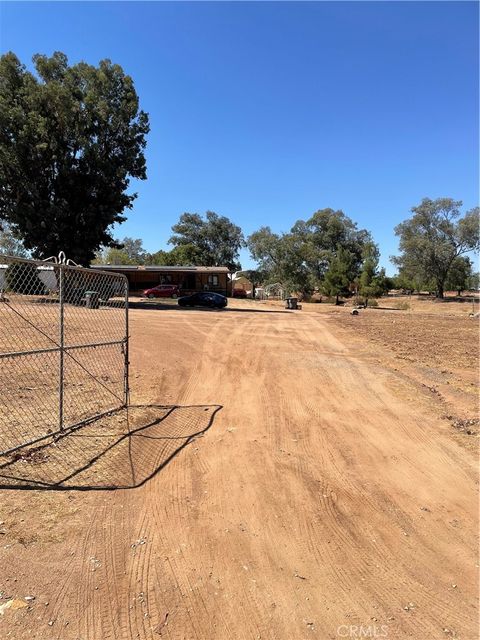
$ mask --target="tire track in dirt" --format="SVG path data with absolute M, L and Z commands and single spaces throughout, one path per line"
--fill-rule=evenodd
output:
M 205 350 L 208 354 L 216 344 L 217 336 L 210 332 L 206 343 Z M 233 334 L 229 335 L 228 348 L 228 354 L 235 354 L 235 331 Z M 244 588 L 242 591 L 243 596 L 241 597 L 249 602 L 252 598 L 252 594 Z M 250 620 L 245 619 L 241 623 L 242 628 L 248 628 L 252 623 L 251 619 L 253 615 L 250 615 Z M 205 469 L 197 464 L 195 469 L 195 473 L 202 477 Z M 257 629 L 261 628 L 262 624 L 260 619 L 256 619 L 253 626 Z M 250 603 L 249 608 L 250 611 L 255 611 L 258 609 Z M 237 364 L 241 365 L 243 364 L 241 359 L 237 359 Z M 220 361 L 218 369 L 221 371 L 221 365 L 224 363 Z M 189 392 L 193 393 L 193 387 L 189 387 Z M 248 319 L 245 318 L 244 324 L 248 324 Z M 226 618 L 224 613 L 222 617 L 225 623 Z M 231 622 L 227 622 L 227 629 L 230 623 Z M 235 553 L 239 553 L 237 549 Z M 252 627 L 252 634 L 254 630 Z
M 53 572 L 56 585 L 49 615 L 58 619 L 51 628 L 45 611 L 36 637 L 61 640 L 151 640 L 162 637 L 178 640 L 267 640 L 336 639 L 339 624 L 388 625 L 388 638 L 444 639 L 443 627 L 451 629 L 461 638 L 474 638 L 472 618 L 475 602 L 473 525 L 474 465 L 440 427 L 437 420 L 399 398 L 375 358 L 338 338 L 330 322 L 303 314 L 231 312 L 212 313 L 175 311 L 135 313 L 133 325 L 142 334 L 142 342 L 132 342 L 132 370 L 141 374 L 137 398 L 164 403 L 167 394 L 181 405 L 222 404 L 211 428 L 176 455 L 162 471 L 140 488 L 95 494 L 69 543 L 76 555 L 69 557 L 66 544 L 59 551 L 69 563 L 69 572 L 62 571 L 61 556 Z M 198 416 L 185 414 L 167 424 L 174 439 L 198 428 Z M 168 442 L 138 439 L 150 464 L 166 455 Z
M 371 402 L 372 395 L 376 400 L 380 400 L 380 398 L 382 394 L 373 392 L 372 388 L 368 389 L 368 394 Z M 395 576 L 391 575 L 388 575 L 388 578 L 387 583 L 390 584 L 394 584 L 395 582 Z M 290 397 L 298 398 L 298 395 L 295 394 L 295 390 L 293 389 Z M 424 591 L 423 595 L 425 596 L 428 601 L 429 599 L 429 593 L 428 591 Z M 369 446 L 375 450 L 375 447 L 374 442 L 369 442 Z M 445 601 L 440 604 L 440 607 L 448 605 Z M 333 516 L 333 521 L 335 521 L 335 512 L 331 512 L 332 518 Z M 366 496 L 364 495 L 363 495 L 361 500 L 365 501 Z M 384 565 L 387 560 L 384 556 L 383 561 Z M 341 412 L 343 408 L 339 407 L 338 408 L 339 412 Z M 431 604 L 436 601 L 433 599 L 431 599 Z M 390 556 L 389 560 L 394 560 L 394 558 Z M 461 621 L 457 618 L 456 622 L 460 622 Z M 465 619 L 461 620 L 465 624 Z M 296 413 L 299 414 L 299 412 L 297 409 Z M 385 392 L 384 388 L 381 392 Z M 420 440 L 424 440 L 424 438 L 420 438 Z M 349 380 L 348 383 L 351 383 L 351 380 Z M 344 383 L 342 381 L 342 387 Z M 372 409 L 371 405 L 369 409 Z M 378 453 L 378 451 L 375 452 Z

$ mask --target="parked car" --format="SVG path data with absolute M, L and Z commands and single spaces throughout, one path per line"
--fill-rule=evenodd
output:
M 212 292 L 200 292 L 179 298 L 178 303 L 181 306 L 203 306 L 213 308 L 222 308 L 227 306 L 227 298 L 220 294 Z
M 247 298 L 247 291 L 241 288 L 234 288 L 233 291 L 233 297 L 240 298 Z
M 177 298 L 180 296 L 180 288 L 176 285 L 158 285 L 154 287 L 147 289 L 143 292 L 143 295 L 151 299 L 154 298 L 166 297 Z

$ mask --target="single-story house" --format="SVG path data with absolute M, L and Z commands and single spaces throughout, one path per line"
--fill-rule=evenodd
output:
M 144 290 L 160 284 L 170 284 L 177 285 L 181 290 L 182 294 L 187 294 L 205 290 L 217 292 L 223 295 L 231 296 L 231 281 L 229 277 L 230 272 L 227 267 L 187 266 L 122 265 L 110 265 L 98 264 L 91 267 L 95 269 L 124 274 L 128 280 L 131 294 L 140 293 Z

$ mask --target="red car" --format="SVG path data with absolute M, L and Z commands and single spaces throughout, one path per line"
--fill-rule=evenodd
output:
M 247 293 L 244 289 L 240 288 L 234 288 L 233 291 L 233 297 L 240 298 L 245 298 L 247 297 Z
M 146 289 L 143 293 L 144 296 L 148 298 L 156 298 L 165 297 L 178 298 L 180 295 L 180 288 L 176 285 L 166 285 L 162 284 L 149 289 Z

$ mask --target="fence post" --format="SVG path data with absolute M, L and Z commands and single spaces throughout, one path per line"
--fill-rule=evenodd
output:
M 125 358 L 124 363 L 124 394 L 125 406 L 128 407 L 129 403 L 129 283 L 126 277 L 124 282 L 125 290 L 125 329 L 124 356 Z
M 64 267 L 61 263 L 59 266 L 59 354 L 60 358 L 59 369 L 59 430 L 63 430 L 64 424 L 63 413 L 64 415 Z

